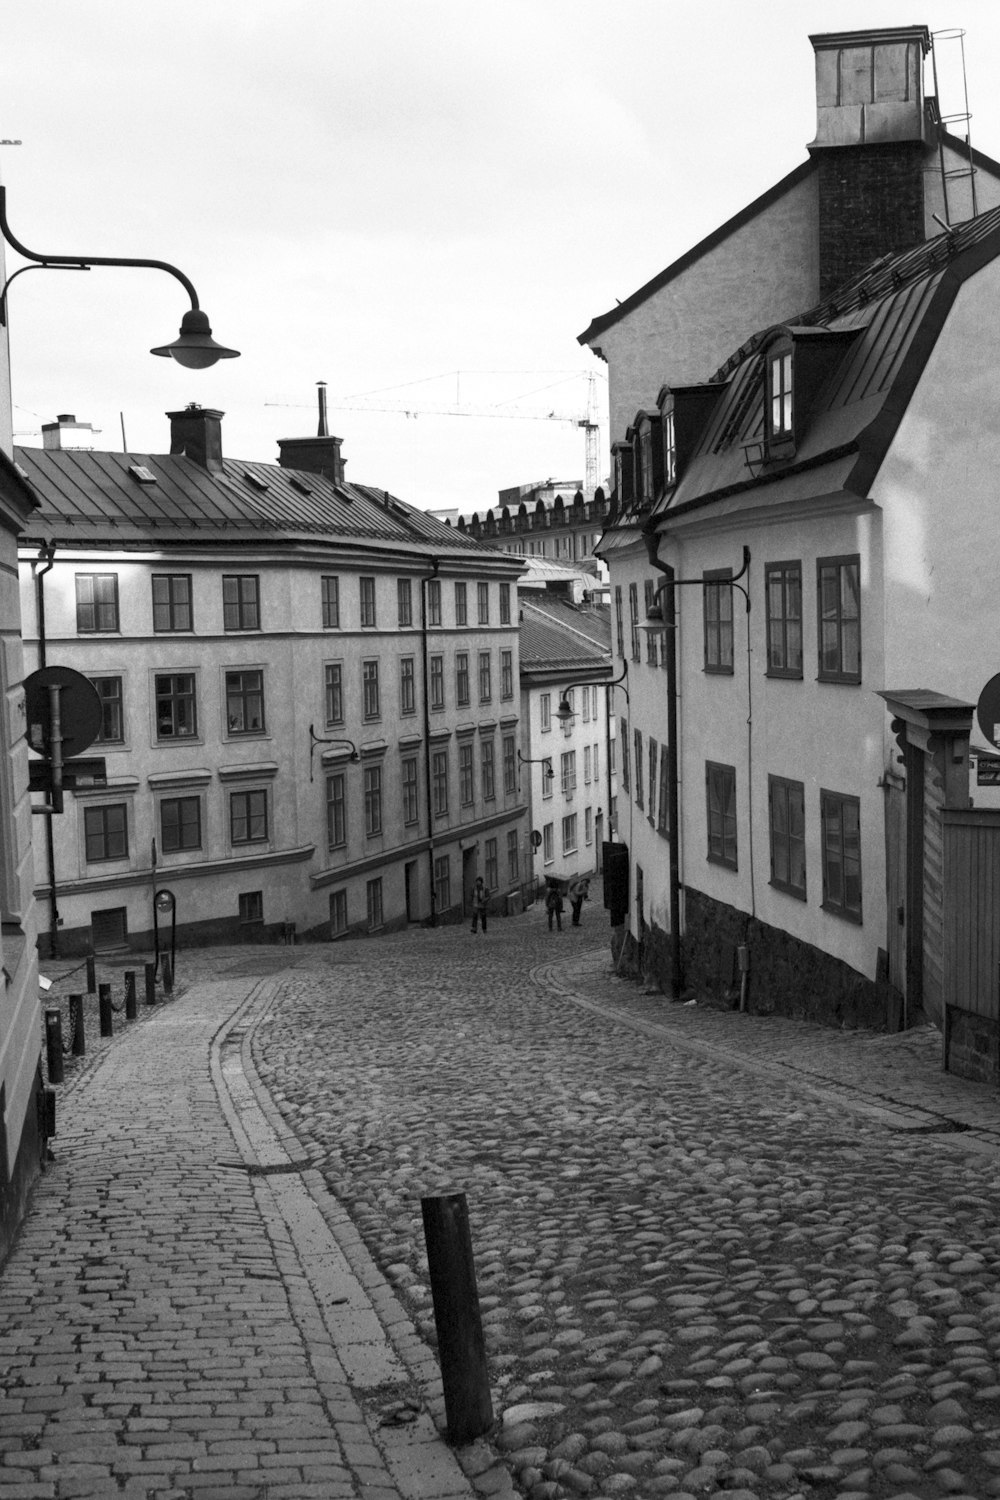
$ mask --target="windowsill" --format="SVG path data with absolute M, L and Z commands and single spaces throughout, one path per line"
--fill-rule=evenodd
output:
M 772 878 L 769 882 L 769 886 L 773 889 L 787 895 L 792 898 L 804 903 L 807 901 L 807 893 L 805 889 L 796 888 Z
M 861 912 L 856 913 L 844 908 L 822 901 L 821 909 L 831 915 L 857 926 L 864 925 Z
M 734 665 L 715 665 L 705 664 L 703 670 L 706 675 L 734 676 Z
M 710 852 L 705 856 L 708 863 L 718 867 L 728 869 L 734 872 L 738 872 L 738 862 L 713 854 Z
M 764 674 L 767 679 L 802 681 L 804 680 L 802 669 L 798 670 L 774 668 L 767 668 Z
M 847 685 L 860 686 L 862 679 L 860 674 L 834 674 L 822 673 L 817 673 L 816 682 L 837 685 Z

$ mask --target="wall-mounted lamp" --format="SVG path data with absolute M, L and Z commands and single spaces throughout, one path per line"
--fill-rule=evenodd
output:
M 627 702 L 629 698 L 627 687 L 623 686 L 627 679 L 628 671 L 628 662 L 624 661 L 621 675 L 614 679 L 591 679 L 572 684 L 562 690 L 560 702 L 554 717 L 559 723 L 564 725 L 575 716 L 575 711 L 571 706 L 568 700 L 568 693 L 572 687 L 598 685 L 607 688 L 613 688 L 621 686 Z
M 357 763 L 360 759 L 359 753 L 353 741 L 346 738 L 320 738 L 315 735 L 313 725 L 309 725 L 310 744 L 310 782 L 314 781 L 313 767 L 314 753 L 316 745 L 335 746 L 343 746 L 349 749 L 348 759 L 353 763 Z
M 13 280 L 26 271 L 37 269 L 65 269 L 88 270 L 95 266 L 155 268 L 170 274 L 181 283 L 191 299 L 191 309 L 183 315 L 179 337 L 171 343 L 151 349 L 153 354 L 172 358 L 185 367 L 195 369 L 207 368 L 219 360 L 238 357 L 239 351 L 222 346 L 213 339 L 207 314 L 201 309 L 194 286 L 182 272 L 168 263 L 157 260 L 87 256 L 40 255 L 26 248 L 11 234 L 6 215 L 6 189 L 0 185 L 0 232 L 7 243 L 18 253 L 35 264 L 22 267 L 11 274 L 0 291 L 0 326 L 5 326 L 7 319 L 7 292 Z
M 518 749 L 517 754 L 517 759 L 519 764 L 541 764 L 544 768 L 542 773 L 543 777 L 551 780 L 554 776 L 554 771 L 551 757 L 534 758 L 523 757 Z
M 704 578 L 688 579 L 666 579 L 658 585 L 644 620 L 636 628 L 645 635 L 656 634 L 676 629 L 677 622 L 672 610 L 665 613 L 660 600 L 674 588 L 680 586 L 704 585 Z M 730 578 L 716 578 L 710 581 L 720 584 L 728 584 L 743 595 L 749 614 L 750 600 L 747 589 L 737 581 L 748 572 L 750 561 L 750 549 L 744 545 L 741 570 Z

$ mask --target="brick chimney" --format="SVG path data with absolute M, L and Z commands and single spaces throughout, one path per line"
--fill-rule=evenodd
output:
M 184 455 L 210 472 L 222 472 L 223 462 L 221 435 L 221 423 L 224 413 L 218 410 L 203 408 L 196 403 L 192 403 L 182 411 L 167 413 L 171 426 L 171 455 Z
M 329 435 L 327 419 L 326 382 L 317 382 L 318 396 L 318 428 L 316 438 L 278 439 L 279 455 L 279 466 L 320 474 L 334 484 L 343 482 L 345 462 L 341 457 L 342 439 Z
M 931 143 L 924 99 L 923 62 L 931 47 L 930 33 L 924 25 L 815 35 L 810 37 L 816 61 L 817 136 L 808 148 L 819 168 L 819 278 L 821 299 L 829 296 L 836 287 L 882 255 L 909 248 L 925 239 L 924 166 Z

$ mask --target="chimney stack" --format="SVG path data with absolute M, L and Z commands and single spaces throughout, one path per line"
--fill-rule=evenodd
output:
M 878 257 L 906 249 L 926 239 L 923 171 L 931 143 L 923 88 L 923 62 L 931 47 L 930 33 L 924 25 L 811 35 L 816 61 L 817 133 L 809 148 L 819 167 L 819 291 L 823 299 Z
M 221 437 L 221 423 L 224 413 L 218 410 L 203 408 L 196 403 L 192 403 L 182 411 L 167 413 L 171 426 L 171 455 L 183 455 L 210 472 L 221 473 L 223 469 L 223 461 Z
M 86 450 L 93 450 L 95 431 L 90 423 L 78 422 L 73 414 L 58 414 L 54 423 L 43 424 L 41 429 L 44 451 Z
M 319 474 L 335 484 L 343 482 L 345 461 L 341 457 L 342 439 L 329 434 L 327 418 L 326 381 L 318 381 L 317 385 L 318 399 L 318 419 L 317 436 L 313 438 L 279 439 L 279 466 Z

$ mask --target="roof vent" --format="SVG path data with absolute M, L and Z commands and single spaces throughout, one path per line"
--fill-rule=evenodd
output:
M 289 482 L 290 486 L 301 494 L 307 496 L 312 495 L 312 489 L 300 478 L 294 475 L 289 477 Z
M 148 467 L 137 463 L 133 463 L 128 466 L 130 475 L 141 484 L 148 485 L 153 485 L 158 482 L 157 477 Z
M 269 488 L 267 481 L 251 471 L 243 470 L 243 478 L 253 487 L 261 492 L 266 492 Z

